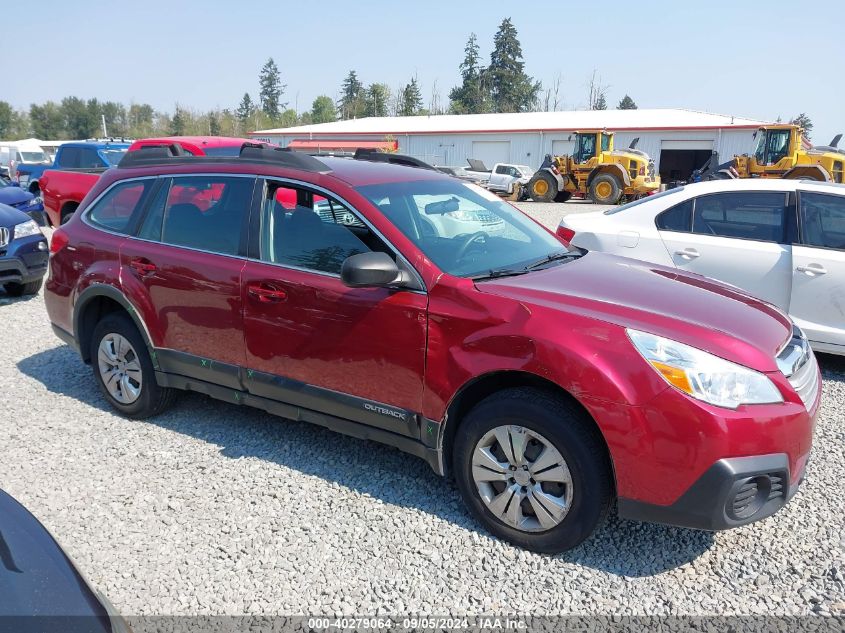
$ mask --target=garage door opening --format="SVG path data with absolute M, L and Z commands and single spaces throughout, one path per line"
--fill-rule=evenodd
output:
M 659 171 L 662 182 L 668 184 L 673 181 L 688 181 L 694 170 L 702 167 L 712 154 L 712 149 L 662 149 L 660 154 Z

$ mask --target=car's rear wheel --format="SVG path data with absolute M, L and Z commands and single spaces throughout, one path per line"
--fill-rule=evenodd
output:
M 550 553 L 561 552 L 575 547 L 592 534 L 609 509 L 612 490 L 610 468 L 605 448 L 593 425 L 574 404 L 563 398 L 537 389 L 521 388 L 505 390 L 487 398 L 472 409 L 458 431 L 453 454 L 453 464 L 459 489 L 470 511 L 495 535 L 527 549 Z
M 9 296 L 19 297 L 25 295 L 33 295 L 38 293 L 42 286 L 43 282 L 42 278 L 38 280 L 26 283 L 9 282 L 4 285 L 4 289 Z
M 95 326 L 91 341 L 91 361 L 95 378 L 102 392 L 111 405 L 127 417 L 144 418 L 160 413 L 170 405 L 174 396 L 174 390 L 161 387 L 156 383 L 155 372 L 146 346 L 135 325 L 126 314 L 109 314 Z

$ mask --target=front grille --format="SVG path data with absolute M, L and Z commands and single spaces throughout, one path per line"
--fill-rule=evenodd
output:
M 778 365 L 782 372 L 787 378 L 805 406 L 809 408 L 814 403 L 819 391 L 820 384 L 817 361 L 806 338 L 797 326 L 793 326 L 793 336 L 778 355 L 777 360 Z
M 6 247 L 10 240 L 10 230 L 5 227 L 0 227 L 0 248 Z

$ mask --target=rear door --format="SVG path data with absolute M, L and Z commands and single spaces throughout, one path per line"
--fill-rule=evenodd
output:
M 341 282 L 340 269 L 344 260 L 353 254 L 378 250 L 397 255 L 352 207 L 324 192 L 282 181 L 268 180 L 261 209 L 250 230 L 256 239 L 250 246 L 250 258 L 243 272 L 244 327 L 248 373 L 248 390 L 257 395 L 410 436 L 419 435 L 415 412 L 421 411 L 426 340 L 427 298 L 426 292 L 380 288 L 350 288 Z
M 789 312 L 812 342 L 831 346 L 828 351 L 845 352 L 845 196 L 805 191 L 800 191 L 799 199 L 800 243 L 793 247 L 793 270 L 792 293 Z
M 736 286 L 757 297 L 770 302 L 784 310 L 788 310 L 792 272 L 792 248 L 787 237 L 790 224 L 787 192 L 755 191 L 710 194 L 695 198 L 686 207 L 692 215 L 688 231 L 661 229 L 661 236 L 672 260 L 676 267 L 717 279 Z M 681 228 L 679 217 L 672 217 L 672 223 L 663 226 L 676 229 Z
M 135 236 L 126 240 L 121 247 L 122 284 L 127 295 L 134 298 L 156 345 L 159 363 L 163 370 L 239 389 L 238 372 L 244 363 L 240 278 L 245 262 L 246 230 L 256 177 L 219 174 L 161 178 L 158 189 Z M 204 209 L 205 191 L 219 194 L 214 203 Z

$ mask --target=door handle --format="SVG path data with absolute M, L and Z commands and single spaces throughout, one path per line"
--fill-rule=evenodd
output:
M 675 251 L 675 255 L 677 255 L 685 259 L 690 260 L 700 257 L 700 253 L 694 248 L 686 248 L 681 250 Z
M 250 297 L 261 303 L 275 303 L 286 300 L 287 296 L 286 291 L 269 283 L 262 282 L 248 284 L 247 288 L 247 292 Z
M 823 265 L 816 263 L 811 263 L 806 265 L 800 265 L 796 267 L 796 271 L 801 272 L 809 276 L 820 275 L 826 274 L 827 271 Z
M 130 265 L 141 277 L 154 273 L 157 269 L 156 265 L 145 258 L 135 258 L 130 261 Z

